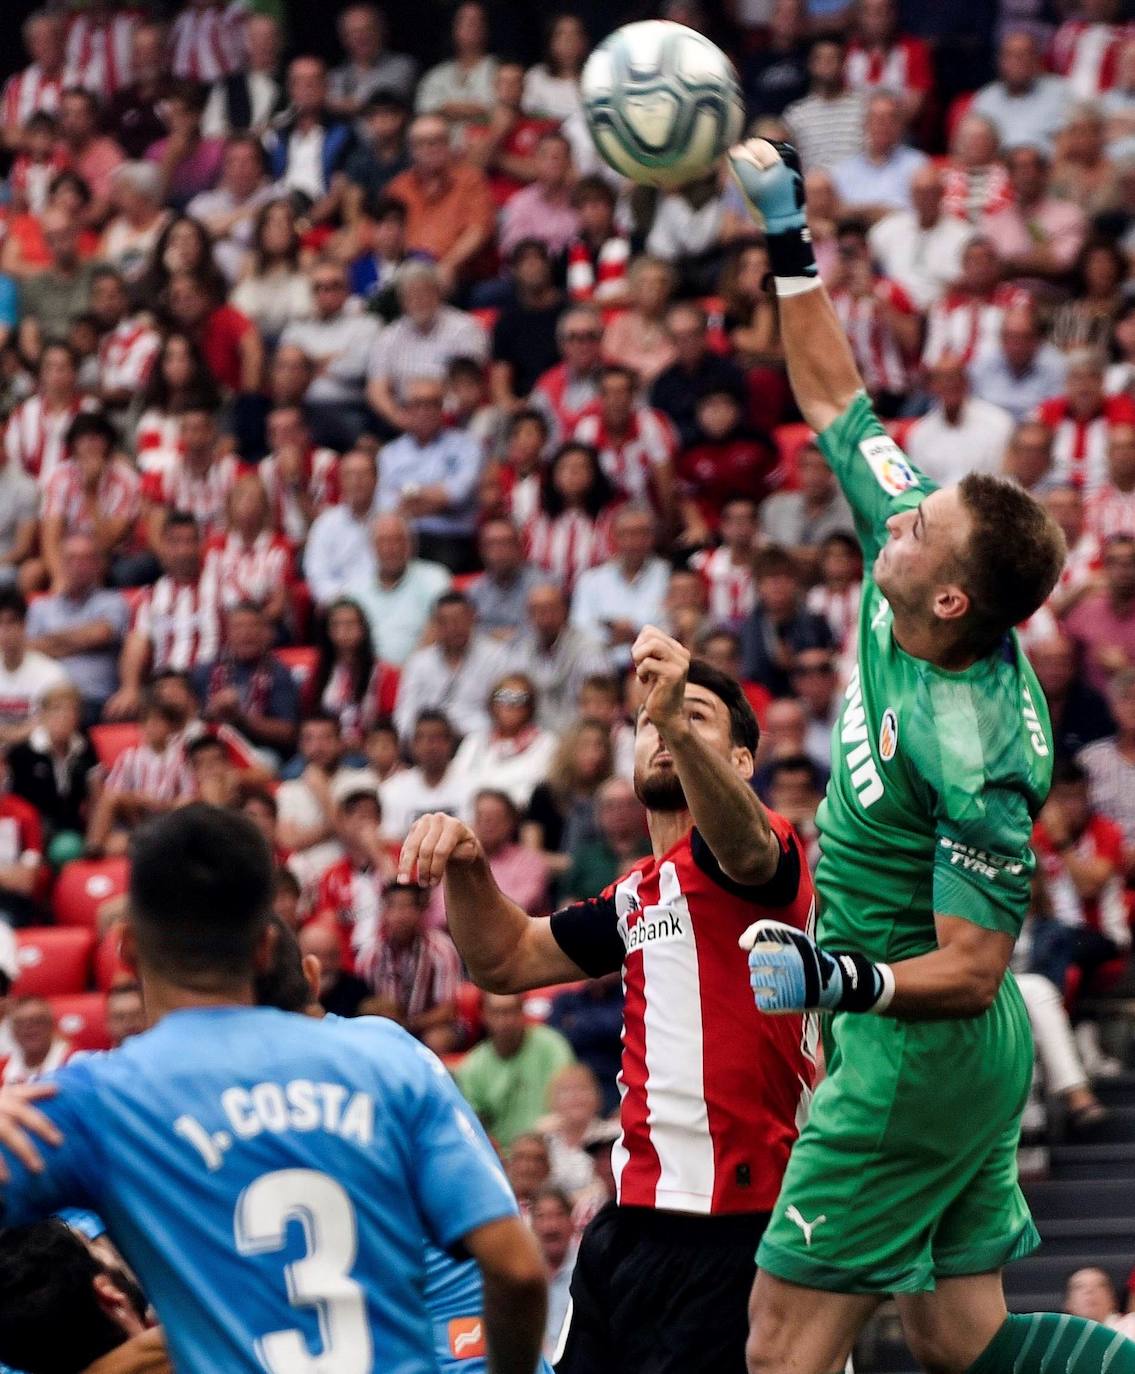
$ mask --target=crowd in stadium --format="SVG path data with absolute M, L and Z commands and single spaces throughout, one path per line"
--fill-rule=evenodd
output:
M 479 0 L 452 8 L 451 52 L 431 68 L 390 49 L 380 7 L 352 2 L 338 12 L 336 62 L 295 50 L 271 7 L 191 0 L 163 24 L 137 8 L 95 0 L 33 13 L 0 104 L 6 170 L 0 219 L 0 1065 L 11 1085 L 142 1029 L 142 1001 L 115 956 L 128 842 L 138 822 L 198 797 L 245 811 L 278 854 L 276 910 L 322 964 L 325 1009 L 392 1016 L 444 1056 L 496 1143 L 550 1265 L 553 1331 L 566 1303 L 574 1234 L 610 1195 L 622 998 L 618 976 L 521 1000 L 472 989 L 447 931 L 443 897 L 396 881 L 396 855 L 415 817 L 442 809 L 471 821 L 503 890 L 533 915 L 597 893 L 650 847 L 632 776 L 634 637 L 650 623 L 742 681 L 762 725 L 756 788 L 811 848 L 854 638 L 861 567 L 849 510 L 790 397 L 763 240 L 724 174 L 663 195 L 624 184 L 598 160 L 580 111 L 579 71 L 596 38 L 573 13 L 549 14 L 545 59 L 526 68 L 492 34 Z M 1004 3 L 994 81 L 945 101 L 929 44 L 900 31 L 893 0 L 860 0 L 849 9 L 779 0 L 736 7 L 733 46 L 755 130 L 801 150 L 815 253 L 877 410 L 915 463 L 943 484 L 974 470 L 1007 475 L 1044 499 L 1070 550 L 1057 592 L 1021 632 L 1047 697 L 1058 747 L 1056 782 L 1038 823 L 1034 910 L 1018 956 L 1048 1100 L 1062 1100 L 1064 1129 L 1087 1134 L 1105 1116 L 1091 1079 L 1116 1070 L 1082 1004 L 1126 977 L 1135 877 L 1135 29 L 1109 0 L 1045 8 Z M 672 0 L 665 16 L 701 27 L 696 0 Z

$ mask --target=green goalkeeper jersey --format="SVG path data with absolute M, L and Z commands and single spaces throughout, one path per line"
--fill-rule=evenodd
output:
M 958 916 L 983 927 L 1017 936 L 1026 914 L 1034 859 L 1029 843 L 1033 819 L 1050 789 L 1053 738 L 1045 698 L 1013 631 L 998 651 L 960 672 L 948 672 L 902 651 L 892 635 L 892 611 L 870 575 L 891 514 L 913 508 L 935 489 L 931 480 L 914 468 L 881 426 L 865 396 L 860 395 L 820 438 L 820 445 L 853 510 L 865 565 L 858 637 L 858 665 L 848 685 L 833 737 L 831 782 L 818 814 L 821 855 L 815 878 L 821 899 L 820 938 L 828 948 L 856 950 L 875 960 L 898 961 L 936 948 L 935 914 Z

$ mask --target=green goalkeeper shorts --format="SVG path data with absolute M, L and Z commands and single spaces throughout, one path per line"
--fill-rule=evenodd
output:
M 862 1294 L 932 1291 L 938 1279 L 990 1272 L 1033 1251 L 1040 1242 L 1017 1180 L 1017 1150 L 1021 1116 L 1031 1082 L 1033 1051 L 1027 1013 L 1013 977 L 1008 974 L 993 1006 L 979 1018 L 923 1023 L 847 1013 L 832 1017 L 824 1031 L 829 1073 L 816 1091 L 809 1118 L 792 1152 L 782 1189 L 757 1255 L 759 1268 L 787 1281 L 820 1290 Z

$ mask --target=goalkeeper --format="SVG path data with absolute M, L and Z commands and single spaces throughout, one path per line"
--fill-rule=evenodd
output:
M 939 489 L 912 465 L 880 426 L 816 268 L 806 227 L 800 163 L 789 146 L 754 139 L 731 152 L 733 174 L 766 230 L 794 396 L 853 508 L 865 561 L 858 658 L 833 738 L 833 775 L 818 817 L 821 836 L 819 942 L 768 921 L 746 932 L 754 994 L 763 1012 L 823 1010 L 828 1076 L 818 1090 L 759 1251 L 748 1354 L 751 1374 L 826 1374 L 841 1368 L 864 1322 L 884 1295 L 895 1295 L 910 1349 L 932 1374 L 1135 1374 L 1135 1346 L 1109 1329 L 1068 1316 L 1007 1314 L 1000 1270 L 1040 1243 L 1016 1179 L 1016 1147 L 1033 1064 L 1028 1018 L 1008 964 L 1029 900 L 1031 823 L 1050 786 L 1053 742 L 1044 697 L 1012 629 L 1045 601 L 1063 565 L 1063 541 L 1051 519 L 1025 491 L 1001 479 L 976 474 Z

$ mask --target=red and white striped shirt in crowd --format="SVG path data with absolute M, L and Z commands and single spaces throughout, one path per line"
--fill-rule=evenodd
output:
M 807 593 L 806 604 L 808 610 L 825 618 L 830 626 L 839 653 L 845 652 L 854 639 L 857 631 L 861 588 L 861 583 L 855 583 L 846 589 L 830 588 L 821 584 L 814 587 Z
M 173 510 L 188 512 L 196 518 L 203 535 L 208 536 L 224 527 L 228 495 L 243 469 L 238 456 L 230 453 L 212 460 L 204 471 L 194 471 L 180 452 L 165 450 L 148 454 L 143 464 L 142 492 L 146 501 Z
M 38 64 L 33 63 L 10 77 L 4 85 L 2 103 L 4 126 L 21 128 L 34 113 L 41 111 L 52 114 L 57 113 L 64 84 L 64 74 L 61 72 L 53 76 L 46 75 Z
M 214 583 L 176 581 L 166 574 L 143 593 L 135 609 L 131 632 L 146 636 L 151 643 L 152 671 L 157 672 L 168 668 L 185 672 L 216 657 L 221 643 L 221 617 Z
M 654 469 L 672 465 L 678 448 L 677 431 L 668 417 L 662 412 L 646 406 L 636 406 L 632 412 L 626 435 L 616 441 L 608 432 L 596 401 L 582 413 L 572 432 L 572 437 L 596 448 L 603 471 L 617 489 L 632 500 L 655 500 Z
M 368 983 L 377 996 L 392 1003 L 405 1018 L 418 1017 L 442 1005 L 455 1002 L 461 978 L 461 961 L 451 938 L 444 931 L 424 930 L 408 946 L 396 950 L 379 932 L 376 939 L 359 949 L 355 972 Z
M 92 398 L 83 399 L 77 396 L 61 408 L 48 411 L 41 396 L 36 393 L 19 404 L 9 417 L 4 439 L 8 461 L 19 465 L 43 487 L 56 467 L 66 458 L 66 436 L 72 422 L 81 411 L 97 408 Z
M 310 523 L 296 492 L 284 485 L 279 476 L 279 459 L 270 453 L 258 466 L 256 471 L 268 495 L 275 528 L 298 545 L 306 540 Z M 313 506 L 315 516 L 339 501 L 338 454 L 330 448 L 309 448 L 303 459 L 303 489 Z
M 203 561 L 202 581 L 214 583 L 217 600 L 222 608 L 228 609 L 245 600 L 264 604 L 279 587 L 292 581 L 294 554 L 291 544 L 282 536 L 263 530 L 250 545 L 246 545 L 238 533 L 230 531 L 210 537 L 206 544 Z
M 942 173 L 943 196 L 942 209 L 945 215 L 975 224 L 984 217 L 1011 208 L 1014 198 L 1007 170 L 998 162 L 984 168 L 968 171 L 956 166 L 946 167 Z
M 380 717 L 392 715 L 396 702 L 399 679 L 398 670 L 380 661 L 375 664 L 369 681 L 361 697 L 355 700 L 352 681 L 345 665 L 339 663 L 330 673 L 319 703 L 319 708 L 338 717 L 344 743 L 348 749 L 362 749 L 366 732 Z
M 180 739 L 175 737 L 159 752 L 144 742 L 128 747 L 116 759 L 107 778 L 106 785 L 110 791 L 143 793 L 159 802 L 172 803 L 189 800 L 195 795 L 195 782 Z
M 105 393 L 129 392 L 139 392 L 147 380 L 160 347 L 161 339 L 157 331 L 140 317 L 125 319 L 100 341 L 98 356 L 100 389 Z
M 601 244 L 596 253 L 583 239 L 576 238 L 569 245 L 567 251 L 567 289 L 572 302 L 593 301 L 601 303 L 614 297 L 619 298 L 625 294 L 630 250 L 629 242 L 622 234 L 614 234 Z
M 199 82 L 216 82 L 240 69 L 245 57 L 244 29 L 247 18 L 246 0 L 197 0 L 183 8 L 173 25 L 171 35 L 172 69 L 175 76 Z
M 933 366 L 945 354 L 955 355 L 967 364 L 981 350 L 998 345 L 1004 314 L 1011 307 L 1029 303 L 1030 297 L 1023 289 L 1007 284 L 997 285 L 990 297 L 980 297 L 962 290 L 949 291 L 931 306 L 928 316 L 926 340 L 922 360 L 925 366 Z
M 120 10 L 109 15 L 97 16 L 82 12 L 73 15 L 69 23 L 66 46 L 66 86 L 81 86 L 105 101 L 132 82 L 133 36 L 142 16 L 136 11 Z
M 551 934 L 568 956 L 591 977 L 621 971 L 625 993 L 622 1062 L 619 1078 L 621 1135 L 611 1159 L 620 1204 L 700 1214 L 765 1212 L 773 1207 L 814 1077 L 815 1019 L 763 1016 L 754 1008 L 745 959 L 737 960 L 737 940 L 750 923 L 767 916 L 803 930 L 814 926 L 815 902 L 810 874 L 796 835 L 785 818 L 769 812 L 770 823 L 782 849 L 777 876 L 762 888 L 740 888 L 725 877 L 701 835 L 691 831 L 660 857 L 646 857 L 597 897 L 565 908 L 551 917 Z
M 55 468 L 45 486 L 43 502 L 44 518 L 62 517 L 65 534 L 96 535 L 96 515 L 117 519 L 125 516 L 134 521 L 141 515 L 141 481 L 136 471 L 122 459 L 114 459 L 105 466 L 95 497 L 95 509 L 91 505 L 83 488 L 78 463 L 69 458 Z
M 375 866 L 358 867 L 348 855 L 326 869 L 319 881 L 314 907 L 315 919 L 333 919 L 343 947 L 344 968 L 352 972 L 361 954 L 371 952 L 377 939 L 381 922 L 383 875 Z
M 1052 475 L 1057 482 L 1072 484 L 1082 490 L 1087 501 L 1108 481 L 1107 452 L 1109 427 L 1114 424 L 1135 424 L 1135 400 L 1125 394 L 1104 397 L 1099 413 L 1087 420 L 1072 416 L 1067 398 L 1062 396 L 1048 398 L 1037 407 L 1035 416 L 1053 431 L 1053 460 Z
M 1132 942 L 1122 873 L 1125 867 L 1124 839 L 1122 829 L 1110 818 L 1098 814 L 1091 817 L 1081 835 L 1072 842 L 1072 850 L 1080 862 L 1101 861 L 1111 869 L 1095 896 L 1085 897 L 1068 869 L 1063 848 L 1058 849 L 1049 837 L 1042 821 L 1034 827 L 1032 840 L 1054 918 L 1070 928 L 1087 927 L 1111 939 L 1123 950 Z
M 849 88 L 858 90 L 880 88 L 896 92 L 914 91 L 927 93 L 933 85 L 933 74 L 928 45 L 921 39 L 912 37 L 899 37 L 888 47 L 867 47 L 857 38 L 849 44 L 845 61 L 845 78 Z
M 547 370 L 537 381 L 529 397 L 530 404 L 544 414 L 550 426 L 550 443 L 557 443 L 572 433 L 577 422 L 586 409 L 596 401 L 598 394 L 598 374 L 579 376 L 570 373 L 565 363 L 560 363 Z
M 47 206 L 51 185 L 58 174 L 70 167 L 70 157 L 62 147 L 56 147 L 45 162 L 34 161 L 26 154 L 17 155 L 9 174 L 8 183 L 13 206 L 25 205 L 29 212 L 37 216 L 43 213 Z
M 511 469 L 505 468 L 506 483 L 511 474 L 513 479 L 507 493 L 510 517 L 514 525 L 523 530 L 539 513 L 541 498 L 541 477 L 539 473 L 532 473 L 524 477 L 515 477 Z
M 917 308 L 904 289 L 890 278 L 879 278 L 871 295 L 856 295 L 842 286 L 831 292 L 833 304 L 850 342 L 857 364 L 870 393 L 887 392 L 896 393 L 905 391 L 909 387 L 910 375 L 907 361 L 883 309 L 884 302 L 903 314 L 917 315 Z
M 720 623 L 741 620 L 752 610 L 756 599 L 750 560 L 737 562 L 729 548 L 724 545 L 714 549 L 698 551 L 690 559 L 690 564 L 705 580 L 708 587 L 708 609 L 711 620 Z
M 144 473 L 153 462 L 156 456 L 169 452 L 180 452 L 180 416 L 156 409 L 150 409 L 143 412 L 138 421 L 135 431 L 135 449 L 140 467 Z
M 1086 507 L 1086 525 L 1089 532 L 1102 543 L 1116 535 L 1135 536 L 1135 490 L 1123 492 L 1111 483 L 1106 483 L 1097 490 L 1089 500 Z
M 1065 563 L 1053 592 L 1051 599 L 1062 600 L 1070 594 L 1077 592 L 1087 584 L 1097 578 L 1102 567 L 1102 544 L 1094 534 L 1086 530 L 1067 552 Z
M 605 561 L 613 555 L 612 531 L 614 507 L 601 511 L 596 519 L 579 510 L 566 510 L 554 518 L 539 509 L 524 527 L 528 561 L 536 567 L 552 575 L 569 592 L 580 573 Z
M 1126 42 L 1135 39 L 1135 24 L 1117 25 L 1091 22 L 1083 19 L 1070 19 L 1060 26 L 1054 38 L 1052 48 L 1052 62 L 1057 73 L 1066 77 L 1072 94 L 1077 100 L 1093 100 L 1102 92 L 1112 89 L 1116 83 L 1120 55 Z

